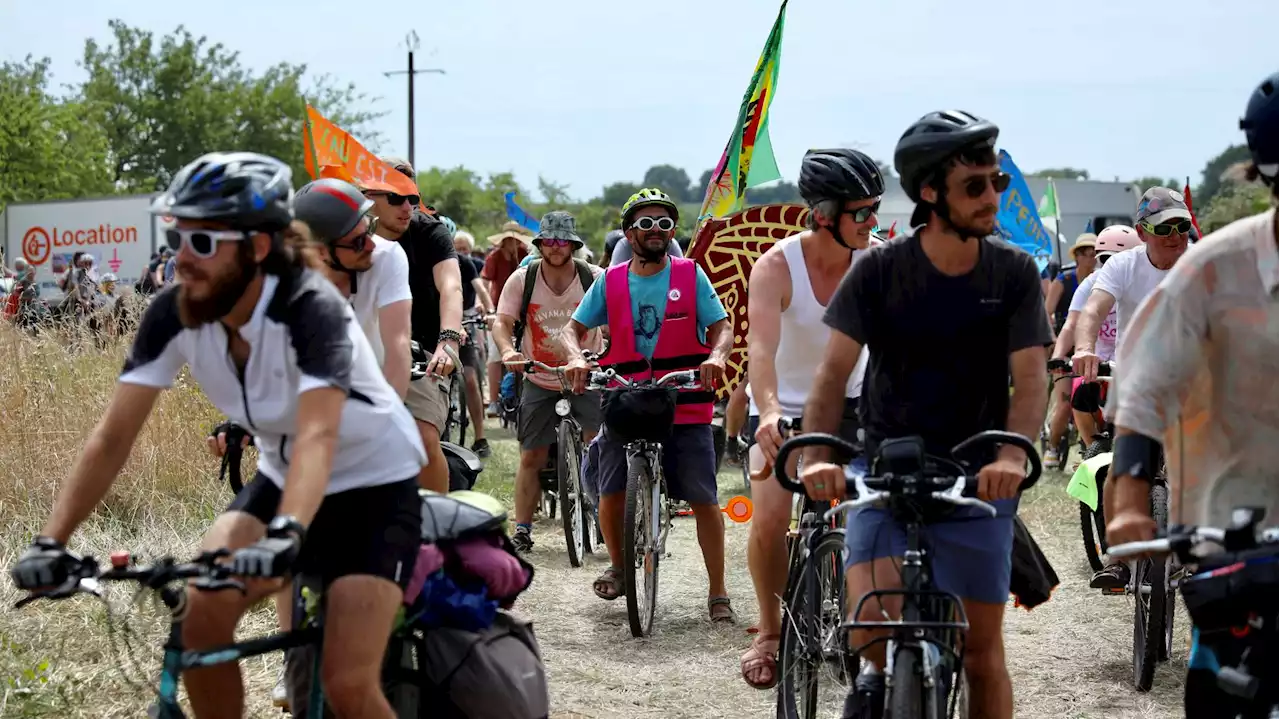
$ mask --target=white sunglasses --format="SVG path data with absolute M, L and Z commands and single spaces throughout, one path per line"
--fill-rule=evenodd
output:
M 208 258 L 214 254 L 220 241 L 242 241 L 247 237 L 246 233 L 235 231 L 225 230 L 183 229 L 167 229 L 165 233 L 166 245 L 175 253 L 179 252 L 184 244 L 195 255 L 200 258 Z
M 673 230 L 677 224 L 669 217 L 654 218 L 645 216 L 635 220 L 630 228 L 648 232 L 656 226 L 660 231 L 667 232 Z

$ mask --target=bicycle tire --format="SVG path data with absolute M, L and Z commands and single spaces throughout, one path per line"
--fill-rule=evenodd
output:
M 1131 580 L 1134 590 L 1134 636 L 1133 651 L 1134 685 L 1139 691 L 1148 692 L 1153 685 L 1154 672 L 1161 651 L 1160 647 L 1169 635 L 1166 626 L 1168 596 L 1167 587 L 1167 559 L 1152 561 L 1149 557 L 1136 561 Z M 1152 517 L 1156 519 L 1158 532 L 1167 522 L 1167 488 L 1160 484 L 1153 484 L 1151 490 Z M 1148 590 L 1145 601 L 1142 592 L 1143 585 L 1147 586 Z
M 888 716 L 892 719 L 925 719 L 925 691 L 921 668 L 920 658 L 914 646 L 899 646 L 894 655 L 893 671 L 887 691 Z
M 454 371 L 461 377 L 456 383 L 458 386 L 458 396 L 459 438 L 457 444 L 466 448 L 466 437 L 469 424 L 468 397 L 466 377 L 464 369 L 460 367 Z
M 1097 528 L 1100 521 L 1101 513 L 1096 513 L 1083 502 L 1079 502 L 1079 521 L 1086 558 L 1091 569 L 1095 573 L 1103 569 L 1102 557 L 1105 553 L 1105 528 Z
M 845 683 L 836 696 L 837 708 L 843 701 L 850 683 L 857 674 L 857 661 L 848 655 L 845 640 L 847 634 L 837 628 L 844 618 L 845 606 L 844 558 L 845 538 L 843 530 L 825 530 L 824 535 L 808 558 L 804 558 L 798 544 L 784 597 L 784 613 L 779 640 L 778 663 L 778 716 L 784 719 L 815 719 L 830 713 L 819 702 L 821 678 L 826 673 L 831 637 L 823 616 L 815 619 L 812 608 L 817 607 L 825 613 L 830 608 L 835 618 L 835 647 L 841 650 L 836 676 L 843 676 Z M 830 562 L 833 584 L 814 586 L 814 579 Z
M 623 570 L 628 621 L 632 636 L 638 638 L 650 636 L 656 609 L 656 598 L 659 574 L 659 557 L 655 543 L 656 529 L 653 525 L 653 516 L 656 509 L 653 505 L 653 490 L 655 483 L 649 464 L 629 455 L 624 515 L 623 557 Z M 647 570 L 637 576 L 637 567 L 642 561 Z M 643 547 L 637 546 L 637 537 L 642 537 Z
M 560 511 L 570 565 L 575 568 L 582 566 L 590 541 L 587 535 L 586 519 L 582 502 L 583 497 L 580 480 L 581 436 L 575 437 L 573 423 L 567 420 L 561 420 L 557 429 L 557 480 Z

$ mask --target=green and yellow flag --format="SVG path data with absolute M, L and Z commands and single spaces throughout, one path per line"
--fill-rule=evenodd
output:
M 725 217 L 741 209 L 747 189 L 780 178 L 768 131 L 768 112 L 776 87 L 787 2 L 784 0 L 758 62 L 741 106 L 735 128 L 720 161 L 713 172 L 699 215 L 699 225 L 712 217 Z

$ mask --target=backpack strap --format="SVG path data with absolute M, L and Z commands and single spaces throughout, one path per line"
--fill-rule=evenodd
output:
M 586 262 L 577 258 L 573 258 L 578 274 L 581 286 L 583 290 L 584 296 L 591 286 L 595 278 L 590 265 Z
M 525 328 L 527 324 L 527 315 L 536 283 L 541 263 L 540 258 L 531 261 L 527 267 L 520 311 L 513 329 L 513 347 L 519 352 Z

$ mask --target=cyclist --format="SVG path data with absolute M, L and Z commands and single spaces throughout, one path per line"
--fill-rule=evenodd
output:
M 1051 312 L 1050 318 L 1056 333 L 1061 334 L 1065 325 L 1073 297 L 1077 289 L 1093 272 L 1096 266 L 1096 246 L 1097 236 L 1092 233 L 1085 233 L 1080 235 L 1070 250 L 1076 265 L 1059 273 L 1049 287 L 1046 298 L 1046 306 Z M 1043 459 L 1044 465 L 1058 466 L 1062 460 L 1058 453 L 1058 446 L 1067 427 L 1068 419 L 1071 415 L 1071 384 L 1066 377 L 1054 380 L 1055 401 L 1049 423 L 1048 448 Z
M 834 432 L 839 426 L 845 389 L 865 346 L 870 353 L 860 408 L 868 457 L 887 439 L 919 434 L 930 454 L 946 456 L 953 445 L 979 431 L 1005 429 L 1033 437 L 1044 416 L 1046 401 L 1045 348 L 1052 340 L 1034 263 L 1029 255 L 991 236 L 1001 193 L 1010 180 L 999 168 L 995 149 L 998 127 L 961 110 L 928 113 L 909 127 L 897 144 L 894 161 L 904 190 L 916 204 L 909 233 L 874 250 L 854 264 L 837 289 L 823 319 L 833 329 L 804 411 L 804 431 Z M 994 519 L 963 507 L 948 518 L 961 519 L 927 526 L 937 587 L 961 596 L 970 625 L 963 647 L 971 716 L 1007 719 L 1012 716 L 1012 690 L 1003 650 L 1002 619 L 1009 592 L 1014 513 L 1027 459 L 1021 449 L 1005 446 L 979 470 L 979 496 L 1000 510 Z M 900 587 L 896 570 L 906 545 L 901 527 L 884 509 L 862 508 L 847 519 L 847 593 L 851 603 L 871 590 Z M 883 703 L 883 643 L 864 652 L 873 667 L 859 678 L 846 704 L 846 716 L 878 716 Z M 817 500 L 839 499 L 844 491 L 844 468 L 816 449 L 805 453 L 802 475 L 808 495 Z M 879 602 L 867 602 L 862 619 L 881 618 Z M 866 632 L 854 632 L 850 640 L 855 647 L 869 640 Z
M 438 218 L 416 209 L 421 199 L 418 195 L 401 195 L 382 187 L 361 187 L 366 197 L 375 201 L 370 213 L 378 219 L 376 233 L 382 238 L 396 242 L 408 258 L 410 291 L 414 299 L 411 314 L 411 338 L 430 355 L 426 376 L 410 383 L 404 401 L 414 417 L 429 459 L 419 478 L 422 487 L 443 493 L 448 491 L 448 466 L 440 446 L 440 434 L 448 415 L 448 376 L 456 369 L 459 346 L 465 336 L 461 333 L 462 299 L 460 271 L 450 233 Z M 383 161 L 410 179 L 416 179 L 414 168 L 402 158 L 384 157 Z
M 494 328 L 494 340 L 502 355 L 502 364 L 515 370 L 531 359 L 552 366 L 563 366 L 567 359 L 563 339 L 564 329 L 593 281 L 584 285 L 583 276 L 594 279 L 605 271 L 573 257 L 573 252 L 584 244 L 577 234 L 573 216 L 561 210 L 545 214 L 533 243 L 541 256 L 527 267 L 516 270 L 507 281 L 499 300 L 498 318 Z M 539 371 L 524 377 L 520 395 L 517 435 L 520 443 L 520 463 L 516 477 L 515 529 L 512 539 L 517 551 L 526 552 L 532 548 L 532 519 L 541 495 L 539 475 L 547 463 L 549 447 L 557 441 L 559 418 L 554 409 L 563 388 L 558 378 Z M 586 392 L 572 398 L 572 412 L 583 429 L 584 446 L 595 437 L 602 419 L 599 392 Z M 528 272 L 537 274 L 527 309 L 523 305 Z M 592 331 L 585 347 L 597 353 L 600 349 L 600 332 Z M 519 325 L 523 330 L 519 351 L 515 348 L 513 329 Z
M 326 632 L 342 645 L 324 656 L 325 696 L 338 716 L 394 716 L 380 686 L 381 659 L 420 545 L 421 504 L 414 479 L 426 457 L 410 416 L 379 371 L 371 349 L 344 300 L 324 277 L 311 269 L 308 253 L 289 247 L 283 239 L 292 219 L 290 169 L 277 159 L 251 153 L 213 153 L 182 168 L 151 210 L 178 219 L 165 238 L 177 251 L 180 282 L 158 294 L 145 313 L 111 401 L 58 496 L 50 519 L 10 573 L 20 588 L 32 590 L 62 583 L 77 563 L 64 546 L 108 490 L 123 465 L 162 388 L 170 386 L 184 364 L 215 406 L 260 438 L 257 476 L 239 493 L 205 536 L 204 549 L 231 548 L 233 572 L 249 579 L 247 592 L 188 592 L 183 641 L 196 651 L 231 642 L 238 619 L 254 602 L 281 587 L 278 579 L 294 569 L 318 575 L 326 587 Z M 227 664 L 186 673 L 188 697 L 197 716 L 241 716 L 244 694 L 236 665 Z
M 1276 399 L 1278 392 L 1277 294 L 1278 290 L 1277 211 L 1273 209 L 1235 222 L 1215 232 L 1190 249 L 1136 312 L 1123 341 L 1124 360 L 1114 402 L 1117 433 L 1112 476 L 1105 484 L 1107 540 L 1112 544 L 1152 539 L 1156 525 L 1149 512 L 1150 491 L 1163 445 L 1167 456 L 1171 522 L 1230 527 L 1231 509 L 1245 505 L 1267 508 L 1263 526 L 1276 524 L 1280 466 L 1275 440 L 1280 429 Z M 1250 177 L 1263 179 L 1276 200 L 1280 160 L 1277 94 L 1280 76 L 1274 73 L 1254 91 L 1240 125 L 1245 131 L 1251 158 Z M 1275 587 L 1257 605 L 1272 607 L 1259 632 L 1247 627 L 1231 641 L 1237 646 L 1214 646 L 1209 653 L 1253 647 L 1263 658 L 1250 658 L 1250 666 L 1271 667 L 1255 676 L 1264 683 L 1259 695 L 1269 711 L 1276 701 Z M 1198 634 L 1188 673 L 1188 690 L 1207 674 L 1207 704 L 1186 705 L 1188 717 L 1225 717 L 1249 710 L 1244 701 L 1216 688 L 1216 667 L 1198 662 Z
M 606 233 L 603 249 L 600 259 L 600 266 L 606 268 L 612 264 L 612 257 L 613 251 L 620 242 L 625 239 L 625 233 L 619 229 L 614 229 Z
M 509 221 L 504 224 L 500 233 L 487 238 L 491 248 L 486 258 L 481 277 L 487 282 L 489 297 L 499 298 L 509 277 L 518 269 L 521 261 L 529 254 L 528 245 L 531 239 L 518 222 Z M 500 412 L 500 390 L 504 373 L 500 354 L 490 332 L 487 373 L 487 379 L 490 403 L 486 413 L 489 417 L 497 417 Z
M 1106 392 L 1106 385 L 1100 382 L 1085 383 L 1078 377 L 1071 381 L 1069 401 L 1080 437 L 1092 440 L 1099 431 L 1094 418 L 1095 414 L 1100 411 Z M 1077 288 L 1071 300 L 1067 317 L 1056 342 L 1053 355 L 1055 359 L 1065 359 L 1070 356 L 1078 319 L 1091 293 L 1098 273 L 1091 273 Z M 1113 225 L 1104 229 L 1098 236 L 1096 242 L 1096 260 L 1101 265 L 1117 254 L 1142 243 L 1134 229 L 1125 225 Z M 1103 362 L 1114 360 L 1117 329 L 1116 311 L 1114 305 L 1099 329 L 1096 351 Z
M 617 242 L 610 256 L 609 265 L 611 266 L 629 263 L 634 254 L 630 242 Z M 666 254 L 670 257 L 674 257 L 679 258 L 684 256 L 683 252 L 679 244 L 673 236 L 666 246 Z
M 831 330 L 821 321 L 827 303 L 850 266 L 869 246 L 885 184 L 875 160 L 854 149 L 809 150 L 801 161 L 798 188 L 810 210 L 807 231 L 780 241 L 763 254 L 753 266 L 748 288 L 750 409 L 749 426 L 761 452 L 750 452 L 752 472 L 772 464 L 783 439 L 778 426 L 781 417 L 800 418 Z M 747 556 L 760 612 L 759 632 L 740 661 L 743 678 L 754 688 L 770 689 L 778 680 L 776 659 L 782 619 L 780 599 L 787 582 L 787 551 L 785 539 L 789 526 L 793 495 L 773 481 L 752 483 L 753 512 Z M 853 442 L 857 440 L 857 407 L 866 361 L 864 352 L 841 394 L 846 398 L 840 434 Z
M 294 200 L 295 217 L 308 225 L 316 239 L 321 241 L 325 273 L 342 294 L 349 298 L 356 317 L 388 382 L 403 400 L 407 391 L 410 377 L 410 333 L 412 298 L 409 285 L 409 267 L 407 258 L 400 244 L 375 236 L 375 225 L 369 215 L 374 203 L 354 186 L 339 179 L 325 178 L 308 183 L 299 189 Z
M 485 282 L 479 275 L 484 263 L 471 256 L 474 245 L 474 237 L 467 231 L 456 231 L 453 236 L 453 243 L 458 258 L 461 274 L 464 319 L 486 318 L 486 325 L 492 328 L 494 307 Z M 467 407 L 475 438 L 471 448 L 480 458 L 488 458 L 491 454 L 491 449 L 485 435 L 483 417 L 483 405 L 479 377 L 483 369 L 478 343 L 489 341 L 483 337 L 470 336 L 460 349 L 460 358 L 463 366 Z
M 565 369 L 576 391 L 583 391 L 589 371 L 580 346 L 589 329 L 608 325 L 611 344 L 600 365 L 616 367 L 623 376 L 633 377 L 699 368 L 703 390 L 682 392 L 674 427 L 663 448 L 663 471 L 671 498 L 688 502 L 695 516 L 698 537 L 709 580 L 708 612 L 713 621 L 735 621 L 724 579 L 724 523 L 717 495 L 712 417 L 713 388 L 725 380 L 725 365 L 734 341 L 727 314 L 703 270 L 691 260 L 667 255 L 678 219 L 678 207 L 662 190 L 645 188 L 631 196 L 622 208 L 621 221 L 634 256 L 628 264 L 611 266 L 602 282 L 595 282 L 580 303 L 563 335 L 570 360 Z M 626 476 L 625 446 L 605 429 L 596 441 L 600 524 L 612 565 L 592 585 L 599 598 L 612 601 L 622 594 L 623 522 Z M 623 371 L 638 365 L 644 369 Z

